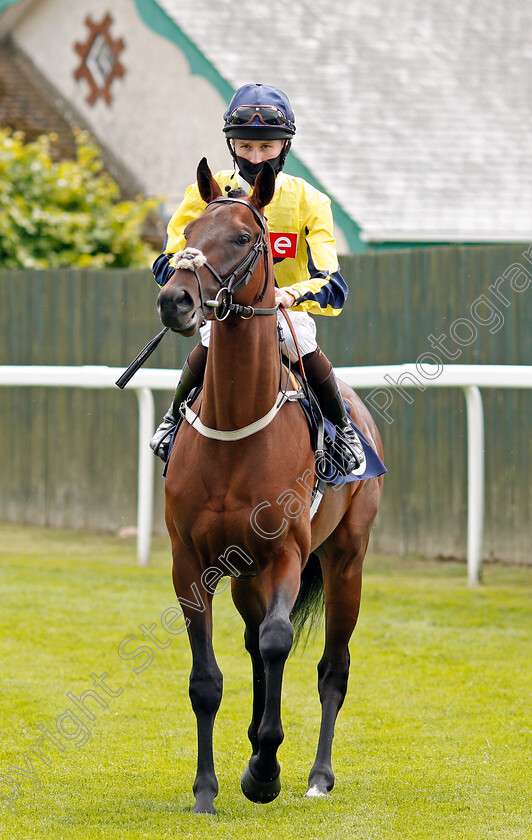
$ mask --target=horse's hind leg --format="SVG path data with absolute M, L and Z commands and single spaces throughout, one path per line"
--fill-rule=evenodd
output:
M 265 698 L 266 675 L 263 661 L 260 653 L 259 642 L 259 633 L 247 626 L 245 634 L 245 646 L 250 656 L 252 664 L 253 680 L 253 706 L 251 723 L 248 729 L 248 736 L 252 747 L 253 755 L 257 754 L 259 750 L 258 729 L 264 712 Z
M 348 644 L 358 618 L 361 593 L 362 565 L 369 538 L 369 533 L 360 544 L 353 558 L 352 548 L 348 556 L 335 552 L 334 558 L 322 557 L 325 597 L 325 614 L 326 628 L 324 652 L 318 666 L 318 687 L 322 710 L 321 725 L 316 759 L 309 776 L 309 786 L 306 797 L 325 796 L 333 787 L 335 778 L 331 760 L 332 747 L 336 718 L 346 696 L 350 661 Z
M 232 594 L 235 605 L 245 622 L 245 647 L 250 656 L 252 666 L 253 684 L 252 717 L 248 730 L 248 735 L 254 755 L 258 753 L 259 747 L 257 735 L 259 726 L 264 712 L 266 676 L 264 665 L 260 652 L 259 641 L 259 634 L 260 626 L 264 618 L 266 608 L 260 593 L 255 591 L 254 586 L 250 581 L 241 582 L 237 580 L 232 580 Z

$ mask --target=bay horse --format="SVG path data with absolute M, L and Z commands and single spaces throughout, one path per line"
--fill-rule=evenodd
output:
M 346 693 L 350 660 L 348 644 L 357 621 L 360 606 L 362 565 L 382 491 L 382 477 L 356 481 L 337 488 L 328 487 L 312 522 L 308 505 L 296 505 L 302 476 L 315 475 L 315 458 L 304 413 L 296 403 L 288 401 L 277 411 L 282 372 L 276 318 L 273 263 L 263 211 L 274 195 L 275 174 L 267 163 L 258 177 L 252 196 L 223 196 L 204 158 L 197 168 L 197 182 L 206 210 L 185 229 L 186 244 L 176 269 L 159 293 L 158 308 L 163 325 L 185 336 L 195 335 L 204 320 L 214 318 L 202 393 L 176 435 L 166 474 L 165 515 L 172 546 L 174 587 L 185 616 L 193 660 L 188 688 L 197 723 L 198 751 L 194 812 L 214 814 L 218 787 L 213 758 L 213 725 L 222 697 L 222 675 L 215 658 L 212 635 L 212 600 L 217 580 L 230 573 L 233 601 L 245 624 L 245 647 L 251 657 L 253 676 L 252 717 L 248 732 L 253 752 L 240 783 L 244 794 L 254 802 L 271 802 L 281 789 L 277 751 L 284 737 L 280 711 L 283 670 L 293 644 L 295 624 L 307 615 L 316 586 L 321 589 L 320 613 L 325 605 L 325 646 L 317 671 L 322 713 L 317 755 L 309 776 L 308 796 L 326 796 L 334 784 L 331 753 L 335 722 Z M 380 435 L 365 405 L 344 383 L 341 387 L 356 424 L 382 458 Z

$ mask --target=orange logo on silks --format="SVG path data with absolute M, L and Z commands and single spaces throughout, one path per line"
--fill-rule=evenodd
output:
M 295 258 L 297 252 L 298 234 L 294 233 L 274 233 L 270 232 L 270 241 L 272 249 L 273 257 L 278 259 L 291 258 Z

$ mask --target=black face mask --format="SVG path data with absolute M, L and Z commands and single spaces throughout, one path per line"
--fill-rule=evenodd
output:
M 240 173 L 247 183 L 253 186 L 259 173 L 260 173 L 264 165 L 264 162 L 255 164 L 242 157 L 235 155 L 235 159 Z M 275 158 L 268 160 L 268 162 L 272 167 L 276 176 L 281 171 L 283 160 L 283 151 Z

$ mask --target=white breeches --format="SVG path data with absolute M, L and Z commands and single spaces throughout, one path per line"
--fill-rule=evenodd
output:
M 316 333 L 316 326 L 312 317 L 306 312 L 289 310 L 289 316 L 294 328 L 298 343 L 301 355 L 302 356 L 312 352 L 317 348 Z M 283 353 L 289 356 L 291 361 L 295 362 L 298 358 L 292 334 L 284 317 L 279 311 L 277 314 L 277 322 L 281 329 L 284 340 Z M 204 326 L 200 328 L 201 342 L 203 346 L 208 347 L 209 344 L 212 321 L 207 321 Z

